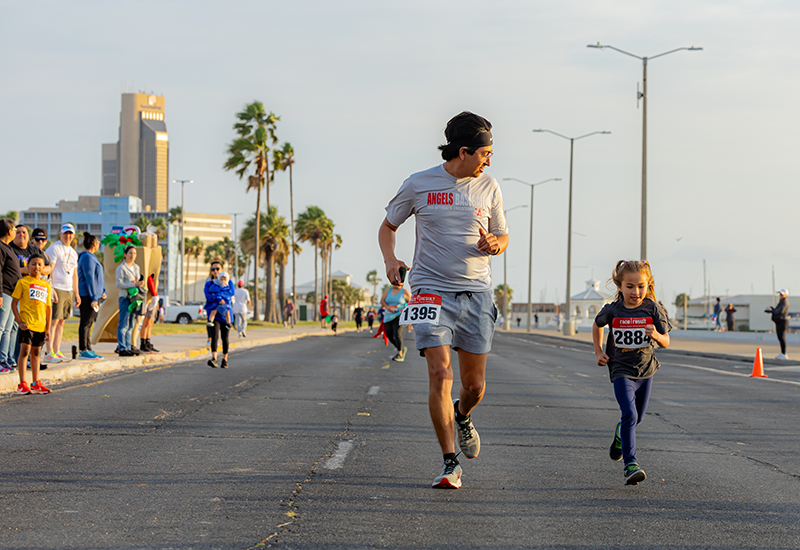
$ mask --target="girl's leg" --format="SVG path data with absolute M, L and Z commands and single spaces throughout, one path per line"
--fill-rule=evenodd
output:
M 635 387 L 635 381 L 627 378 L 621 378 L 616 380 L 613 384 L 615 396 L 621 411 L 620 429 L 619 432 L 622 445 L 623 458 L 625 464 L 636 462 L 636 454 L 635 427 L 639 422 L 636 404 Z
M 640 379 L 635 381 L 635 398 L 638 420 L 637 425 L 640 424 L 644 420 L 648 406 L 652 385 L 653 378 L 651 377 L 646 379 Z

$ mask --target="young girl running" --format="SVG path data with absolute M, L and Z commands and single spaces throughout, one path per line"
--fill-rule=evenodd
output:
M 636 427 L 644 419 L 649 399 L 653 376 L 660 366 L 654 352 L 654 344 L 666 349 L 670 342 L 669 331 L 671 327 L 665 311 L 656 301 L 654 281 L 650 266 L 646 261 L 632 261 L 620 260 L 612 272 L 612 279 L 617 289 L 616 300 L 604 306 L 595 319 L 592 332 L 597 364 L 608 368 L 616 399 L 620 407 L 621 415 L 609 453 L 611 460 L 618 461 L 624 458 L 624 475 L 626 485 L 635 485 L 647 478 L 637 463 L 635 433 Z M 611 326 L 604 353 L 601 346 L 603 328 L 606 324 Z

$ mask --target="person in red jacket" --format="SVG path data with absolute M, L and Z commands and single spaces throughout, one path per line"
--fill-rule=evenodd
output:
M 325 319 L 329 316 L 328 307 L 328 295 L 324 295 L 323 299 L 320 303 L 320 308 L 321 328 L 327 328 L 327 319 Z

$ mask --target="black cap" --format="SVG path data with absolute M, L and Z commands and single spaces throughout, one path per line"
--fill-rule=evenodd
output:
M 38 227 L 33 230 L 31 236 L 34 240 L 38 237 L 42 237 L 47 238 L 47 232 L 43 229 Z

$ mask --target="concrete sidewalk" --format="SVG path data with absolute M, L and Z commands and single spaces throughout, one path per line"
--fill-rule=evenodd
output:
M 207 344 L 207 336 L 205 332 L 196 333 L 154 336 L 153 343 L 161 353 L 149 353 L 134 357 L 119 358 L 114 352 L 117 343 L 100 343 L 92 347 L 104 359 L 92 361 L 77 359 L 62 363 L 47 364 L 47 369 L 40 372 L 40 377 L 44 384 L 56 384 L 70 380 L 95 376 L 112 372 L 176 362 L 206 356 L 210 357 L 210 348 Z M 238 338 L 235 331 L 231 331 L 230 352 L 247 348 L 287 342 L 310 336 L 335 336 L 331 330 L 304 326 L 292 329 L 284 328 L 269 328 L 248 330 L 246 338 Z M 15 393 L 19 380 L 19 373 L 0 373 L 0 394 Z M 77 342 L 65 341 L 62 345 L 62 353 L 69 357 L 71 346 Z M 355 331 L 355 328 L 340 329 L 339 333 Z M 26 380 L 31 383 L 30 371 L 26 372 Z M 230 365 L 235 368 L 235 361 Z
M 765 364 L 778 365 L 800 365 L 800 361 L 790 360 L 779 360 L 773 359 L 781 352 L 775 334 L 764 334 L 775 342 L 765 341 L 743 341 L 735 337 L 738 333 L 723 333 L 705 332 L 695 338 L 691 338 L 691 331 L 685 331 L 675 330 L 670 333 L 671 339 L 669 348 L 659 350 L 659 354 L 678 353 L 753 362 L 757 348 L 761 348 Z M 560 332 L 550 329 L 532 329 L 530 333 L 573 342 L 577 341 L 592 345 L 592 336 L 590 332 L 579 332 L 574 336 L 563 336 Z M 800 350 L 792 349 L 791 343 L 787 343 L 787 354 L 790 358 L 795 357 L 800 359 Z M 509 333 L 527 333 L 526 329 L 512 327 Z M 604 340 L 607 336 L 607 328 L 604 332 Z

